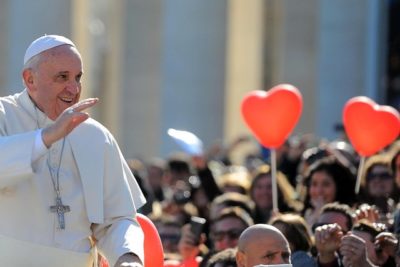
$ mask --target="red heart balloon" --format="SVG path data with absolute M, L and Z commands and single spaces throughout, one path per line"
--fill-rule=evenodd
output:
M 288 84 L 280 84 L 267 91 L 254 91 L 245 96 L 241 105 L 241 113 L 247 125 L 257 139 L 264 147 L 271 148 L 277 148 L 283 144 L 294 128 L 300 117 L 302 109 L 302 96 L 298 89 L 292 85 Z
M 343 111 L 343 121 L 346 133 L 355 150 L 362 156 L 368 156 L 372 155 L 391 143 L 399 136 L 400 128 L 400 117 L 398 111 L 389 106 L 381 106 L 377 104 L 372 100 L 367 97 L 359 96 L 350 99 L 345 105 Z
M 160 237 L 156 228 L 152 221 L 147 217 L 143 214 L 137 213 L 136 217 L 144 233 L 144 258 L 145 256 L 144 263 L 144 267 L 158 267 L 163 266 L 164 262 L 164 254 L 162 245 Z

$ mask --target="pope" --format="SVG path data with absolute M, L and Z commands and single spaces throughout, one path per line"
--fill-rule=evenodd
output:
M 97 103 L 97 98 L 80 100 L 83 69 L 81 56 L 73 42 L 66 37 L 55 35 L 45 35 L 32 42 L 25 53 L 22 75 L 25 89 L 16 94 L 0 98 L 0 190 L 0 266 L 67 266 L 86 267 L 93 266 L 98 252 L 107 259 L 110 266 L 143 266 L 144 259 L 143 242 L 143 232 L 136 218 L 136 210 L 145 203 L 145 199 L 122 154 L 113 136 L 103 125 L 91 118 L 85 111 Z

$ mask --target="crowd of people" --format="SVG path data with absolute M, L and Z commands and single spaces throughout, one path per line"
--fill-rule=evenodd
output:
M 368 266 L 400 266 L 400 248 L 398 251 L 398 235 L 400 231 L 400 213 L 397 207 L 400 199 L 400 141 L 395 142 L 377 154 L 366 159 L 361 178 L 361 190 L 356 194 L 355 188 L 360 158 L 346 139 L 329 142 L 316 141 L 308 136 L 290 138 L 277 152 L 277 173 L 278 211 L 273 210 L 271 167 L 270 159 L 265 151 L 249 155 L 241 165 L 231 163 L 229 148 L 194 155 L 175 153 L 164 159 L 156 159 L 149 161 L 131 160 L 129 164 L 149 202 L 140 211 L 148 216 L 157 227 L 164 249 L 165 266 L 199 267 L 252 267 L 258 264 L 291 264 L 295 267 Z M 207 219 L 199 237 L 193 230 L 191 220 L 194 216 Z

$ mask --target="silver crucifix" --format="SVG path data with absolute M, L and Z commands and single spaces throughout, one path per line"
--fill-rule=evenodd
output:
M 58 217 L 58 220 L 60 229 L 65 229 L 65 220 L 64 215 L 66 212 L 70 212 L 70 207 L 66 205 L 63 205 L 61 198 L 58 195 L 56 198 L 56 205 L 54 206 L 50 206 L 51 213 L 52 212 L 53 212 L 57 213 Z

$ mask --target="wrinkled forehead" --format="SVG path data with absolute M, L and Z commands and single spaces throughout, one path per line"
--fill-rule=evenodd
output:
M 280 255 L 284 257 L 286 255 L 290 257 L 291 253 L 289 246 L 284 242 L 278 242 L 280 243 L 271 244 L 268 246 L 254 246 L 246 248 L 244 251 L 245 254 L 251 257 L 258 258 L 262 258 L 267 256 Z
M 78 58 L 80 61 L 81 57 L 81 56 L 79 52 L 76 48 L 76 47 L 69 45 L 62 45 L 55 47 L 42 52 L 40 55 L 44 57 L 44 58 L 59 57 L 65 56 L 73 58 L 74 57 Z
M 257 250 L 262 253 L 269 252 L 275 252 L 279 253 L 284 252 L 288 252 L 289 248 L 289 245 L 287 241 L 284 236 L 278 233 L 274 232 L 270 232 L 270 233 L 259 234 L 256 236 L 252 236 L 252 238 L 248 240 L 247 245 L 247 247 L 251 250 Z
M 50 68 L 54 71 L 65 71 L 82 72 L 83 68 L 83 65 L 80 53 L 78 51 L 76 48 L 68 45 L 61 45 L 63 46 L 56 47 L 48 50 L 36 56 L 40 57 L 34 60 L 38 62 L 34 64 L 40 69 L 47 70 Z

